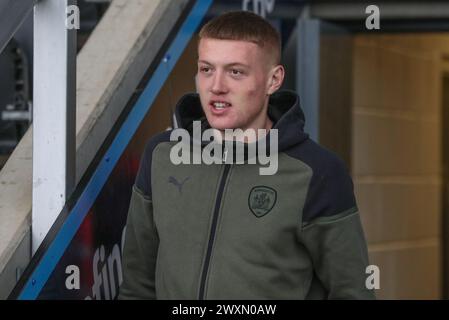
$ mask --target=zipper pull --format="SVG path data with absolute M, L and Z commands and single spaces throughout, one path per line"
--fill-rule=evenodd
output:
M 226 164 L 227 154 L 227 149 L 225 148 L 223 155 L 223 162 L 225 162 Z

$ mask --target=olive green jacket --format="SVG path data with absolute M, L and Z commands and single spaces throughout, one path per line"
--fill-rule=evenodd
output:
M 170 158 L 171 149 L 179 142 L 170 140 L 171 130 L 155 136 L 148 142 L 142 158 L 129 209 L 123 255 L 123 282 L 120 289 L 119 299 L 373 299 L 374 291 L 366 289 L 368 258 L 366 244 L 353 191 L 353 184 L 344 164 L 339 158 L 310 139 L 303 130 L 304 118 L 297 95 L 284 90 L 271 96 L 269 104 L 269 115 L 278 131 L 278 169 L 275 175 L 259 175 L 260 162 L 251 164 L 247 157 L 243 165 L 230 162 L 219 164 L 173 164 Z M 202 120 L 203 127 L 207 127 L 198 96 L 190 93 L 182 98 L 176 108 L 177 123 L 192 135 L 192 120 Z

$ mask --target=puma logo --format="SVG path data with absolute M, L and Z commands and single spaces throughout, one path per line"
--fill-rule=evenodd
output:
M 182 188 L 185 182 L 191 178 L 189 177 L 185 178 L 181 183 L 174 177 L 173 176 L 169 176 L 168 183 L 172 183 L 173 185 L 177 187 L 181 195 L 182 193 Z

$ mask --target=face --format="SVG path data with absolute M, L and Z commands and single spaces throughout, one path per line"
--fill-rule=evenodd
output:
M 267 114 L 267 110 L 269 95 L 276 91 L 281 85 L 284 77 L 284 68 L 279 65 L 275 66 L 271 61 L 271 57 L 260 47 L 256 44 L 248 41 L 226 40 L 204 38 L 200 40 L 198 51 L 198 64 L 197 87 L 204 112 L 211 127 L 219 130 L 240 128 L 244 130 L 249 129 L 268 129 L 272 126 Z

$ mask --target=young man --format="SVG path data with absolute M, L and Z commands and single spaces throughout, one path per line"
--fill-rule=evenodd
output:
M 264 141 L 267 149 L 258 144 L 258 152 L 270 150 L 269 156 L 275 156 L 278 164 L 275 174 L 260 175 L 260 165 L 244 148 L 244 164 L 230 162 L 207 164 L 174 164 L 171 151 L 178 141 L 170 141 L 171 131 L 152 137 L 145 149 L 134 188 L 129 211 L 123 257 L 124 278 L 120 292 L 120 299 L 370 299 L 375 296 L 365 285 L 368 262 L 366 244 L 353 192 L 353 184 L 343 162 L 332 153 L 311 140 L 303 130 L 304 118 L 297 95 L 292 92 L 275 92 L 281 87 L 284 77 L 284 69 L 280 64 L 280 37 L 276 30 L 260 16 L 246 12 L 231 12 L 212 19 L 199 33 L 197 86 L 199 94 L 188 94 L 181 99 L 176 108 L 177 122 L 204 151 L 209 145 L 208 141 L 195 141 L 195 121 L 201 121 L 201 131 L 212 128 L 226 141 L 225 129 L 264 130 L 277 133 L 277 140 L 268 134 L 258 134 L 253 142 L 245 138 L 240 141 L 247 146 L 254 142 Z M 277 151 L 272 151 L 273 144 L 277 144 Z

